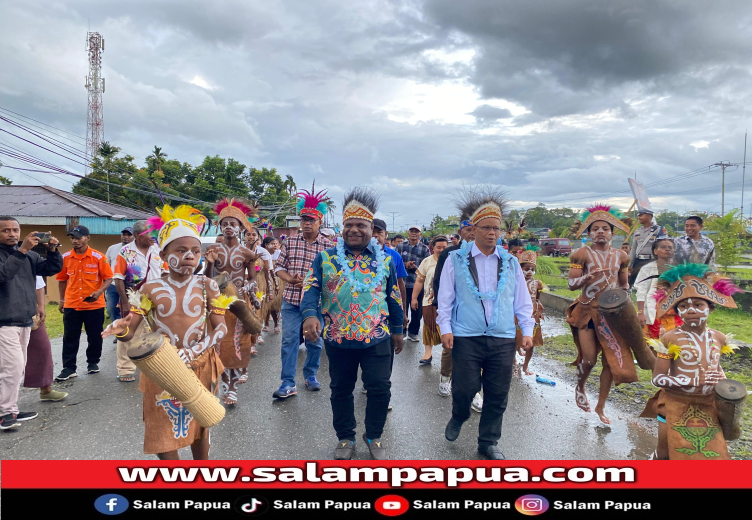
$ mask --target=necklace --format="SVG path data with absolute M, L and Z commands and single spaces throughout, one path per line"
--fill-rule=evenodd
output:
M 466 282 L 469 290 L 474 297 L 479 300 L 489 299 L 494 300 L 506 289 L 507 280 L 510 274 L 504 275 L 504 262 L 506 259 L 506 272 L 511 273 L 510 263 L 513 257 L 508 253 L 497 246 L 497 250 L 500 255 L 500 262 L 502 262 L 502 274 L 499 278 L 495 292 L 485 292 L 481 293 L 472 278 L 470 271 L 470 259 L 471 249 L 474 242 L 466 242 L 459 250 L 460 263 L 459 267 L 461 274 Z
M 371 248 L 376 252 L 375 261 L 371 263 L 370 267 L 376 267 L 376 271 L 373 276 L 367 277 L 363 280 L 357 280 L 353 271 L 358 268 L 362 272 L 357 262 L 364 262 L 361 259 L 362 255 L 357 257 L 351 256 L 349 259 L 344 250 L 344 240 L 337 241 L 336 249 L 337 253 L 336 258 L 341 268 L 341 273 L 346 278 L 350 285 L 350 290 L 353 296 L 357 297 L 362 292 L 366 292 L 372 294 L 376 288 L 385 278 L 385 254 L 378 243 L 373 237 L 370 242 Z

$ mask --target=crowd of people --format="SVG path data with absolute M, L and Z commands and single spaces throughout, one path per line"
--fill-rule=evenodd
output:
M 239 386 L 248 381 L 248 365 L 265 333 L 281 333 L 280 385 L 271 396 L 282 401 L 297 394 L 298 351 L 304 343 L 303 385 L 308 392 L 320 391 L 318 372 L 323 349 L 328 357 L 335 459 L 351 459 L 357 443 L 353 395 L 360 372 L 366 398 L 364 443 L 373 459 L 387 459 L 387 446 L 381 436 L 390 406 L 392 366 L 405 341 L 424 344 L 419 366 L 431 366 L 435 346 L 442 345 L 438 394 L 452 398 L 452 411 L 445 429 L 446 440 L 455 441 L 473 410 L 480 413 L 478 452 L 488 460 L 505 458 L 498 446 L 517 354 L 523 357 L 520 374 L 534 375 L 528 368 L 535 347 L 542 347 L 543 285 L 535 276 L 539 253 L 534 244 L 502 235 L 503 192 L 489 186 L 461 192 L 457 201 L 461 221 L 456 235 L 423 238 L 417 225 L 390 239 L 385 221 L 375 218 L 380 198 L 372 189 L 352 188 L 344 198 L 341 236 L 320 226 L 328 207 L 326 191 L 299 193 L 300 232 L 283 240 L 259 228 L 258 206 L 227 198 L 215 205 L 220 236 L 203 251 L 201 234 L 208 221 L 198 210 L 185 206 L 160 208 L 157 216 L 122 229 L 121 240 L 103 254 L 89 247 L 90 231 L 82 225 L 68 231 L 72 249 L 61 256 L 57 238 L 34 232 L 21 239 L 17 220 L 0 216 L 0 301 L 7 311 L 0 319 L 0 429 L 10 429 L 38 414 L 17 409 L 19 386 L 39 388 L 41 401 L 58 401 L 68 394 L 52 388 L 52 354 L 45 327 L 44 279 L 54 275 L 61 288 L 59 307 L 64 323 L 61 382 L 77 376 L 77 358 L 82 326 L 87 332 L 86 373 L 98 373 L 104 338 L 115 336 L 118 379 L 124 383 L 135 382 L 140 359 L 133 354 L 149 335 L 161 334 L 197 380 L 228 407 L 238 404 Z M 640 210 L 630 248 L 611 247 L 615 228 L 630 234 L 630 223 L 616 209 L 600 205 L 586 209 L 576 235 L 591 239 L 571 255 L 568 288 L 579 293 L 565 314 L 577 349 L 575 402 L 585 413 L 591 411 L 585 385 L 600 355 L 602 367 L 596 413 L 602 422 L 610 423 L 604 409 L 612 384 L 637 382 L 635 363 L 652 370 L 658 391 L 643 413 L 660 421 L 657 458 L 728 458 L 721 422 L 713 397 L 714 387 L 725 378 L 719 356 L 733 349 L 731 338 L 707 327 L 707 317 L 715 306 L 735 307 L 733 283 L 714 272 L 714 243 L 701 234 L 703 219 L 692 215 L 685 222 L 685 235 L 671 240 L 647 208 Z M 175 460 L 180 448 L 190 446 L 195 458 L 209 458 L 209 425 L 201 423 L 190 403 L 181 403 L 163 383 L 161 387 L 142 370 L 138 385 L 143 394 L 144 452 Z M 702 445 L 681 427 L 700 420 L 714 431 Z M 32 250 L 43 240 L 47 248 L 44 258 Z M 628 293 L 632 287 L 637 292 L 636 312 Z M 112 323 L 105 329 L 105 307 Z

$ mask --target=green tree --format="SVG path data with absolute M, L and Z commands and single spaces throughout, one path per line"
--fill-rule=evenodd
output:
M 168 155 L 162 152 L 162 148 L 155 146 L 151 154 L 146 159 L 151 162 L 153 169 L 157 171 L 161 174 L 161 165 L 164 159 L 168 157 Z
M 11 185 L 13 181 L 6 177 L 2 176 L 0 176 L 0 184 L 8 186 Z
M 712 236 L 715 246 L 716 258 L 716 262 L 722 266 L 726 272 L 731 265 L 739 264 L 742 260 L 741 252 L 749 245 L 749 236 L 746 232 L 746 222 L 738 209 L 735 209 L 723 216 L 711 216 L 705 222 L 705 229 L 709 231 L 716 231 Z

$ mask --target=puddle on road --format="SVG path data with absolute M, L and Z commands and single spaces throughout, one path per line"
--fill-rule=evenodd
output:
M 557 417 L 566 428 L 572 428 L 569 434 L 574 435 L 585 443 L 603 447 L 619 454 L 628 459 L 643 460 L 648 458 L 656 448 L 657 438 L 629 412 L 625 412 L 611 404 L 607 404 L 606 413 L 613 424 L 609 425 L 602 424 L 596 414 L 583 412 L 576 406 L 574 396 L 574 386 L 568 383 L 563 376 L 566 368 L 558 361 L 535 355 L 531 361 L 531 368 L 536 374 L 557 382 L 554 387 L 535 382 L 535 376 L 522 376 L 518 382 L 528 387 L 529 391 L 544 397 L 549 404 L 549 409 L 556 410 Z M 549 313 L 543 323 L 544 337 L 550 337 L 572 333 L 562 314 Z M 589 392 L 588 396 L 593 409 L 597 400 L 597 394 Z

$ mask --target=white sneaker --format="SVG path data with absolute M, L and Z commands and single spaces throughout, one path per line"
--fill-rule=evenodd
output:
M 418 342 L 419 340 L 420 339 L 416 336 L 418 335 L 413 335 L 408 333 L 407 337 L 406 339 L 413 342 Z
M 439 391 L 439 395 L 447 397 L 451 395 L 451 376 L 441 376 L 440 378 Z
M 474 398 L 471 405 L 472 410 L 476 411 L 477 412 L 482 412 L 483 402 L 483 398 L 479 391 Z

